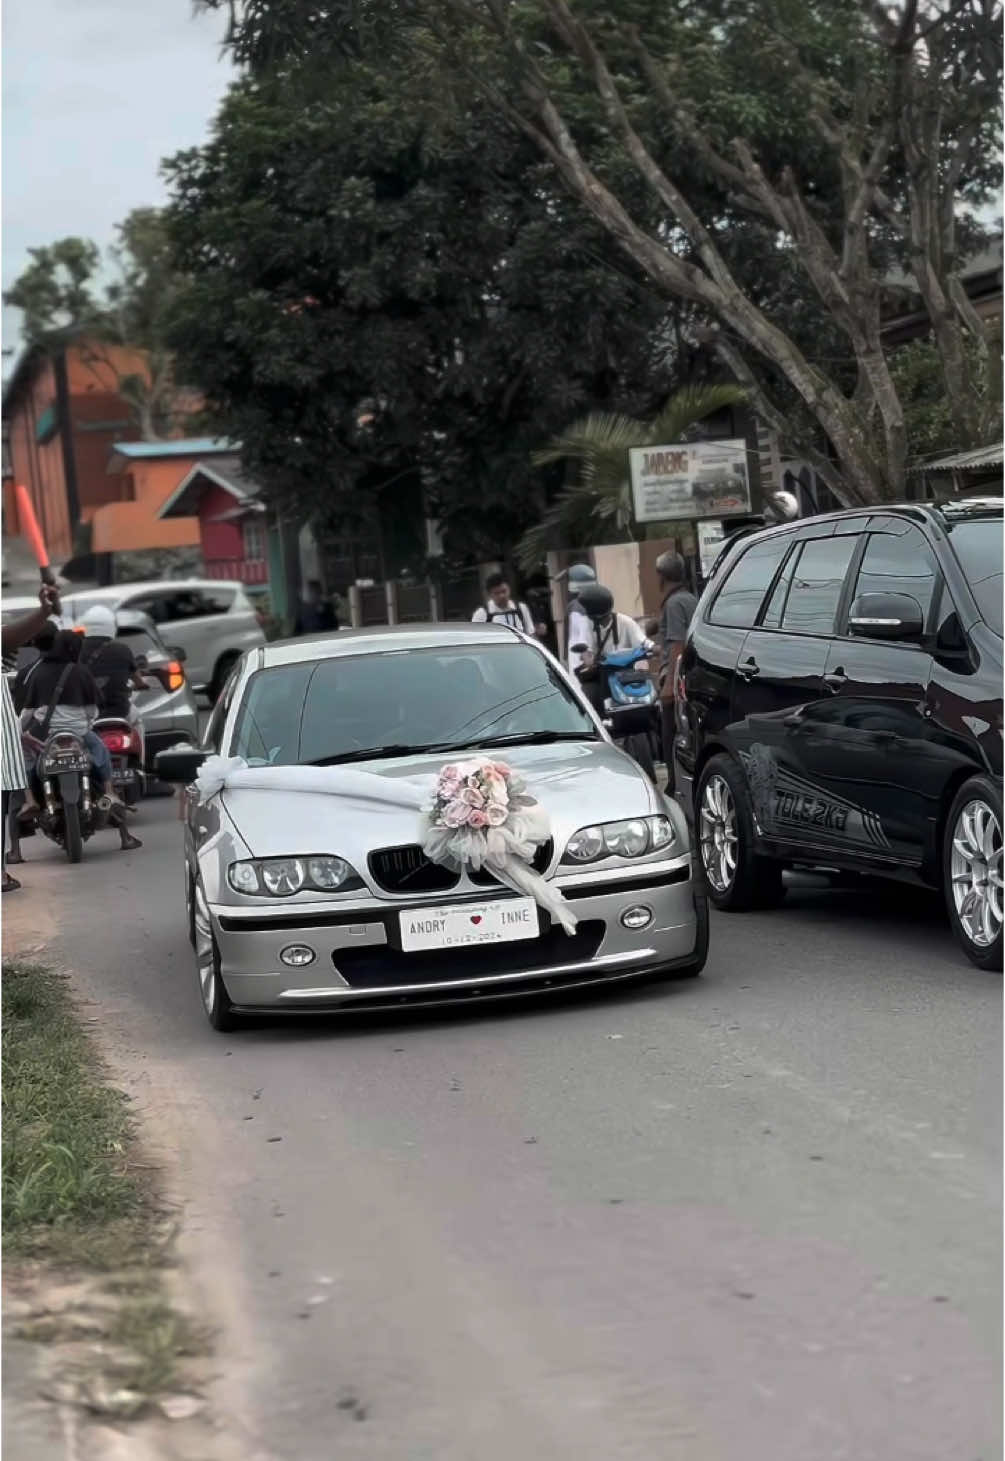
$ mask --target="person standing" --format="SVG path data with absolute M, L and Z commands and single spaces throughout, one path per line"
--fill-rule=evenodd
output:
M 673 747 L 675 727 L 674 679 L 677 663 L 684 649 L 689 626 L 698 602 L 688 586 L 685 559 L 677 552 L 666 552 L 657 559 L 656 565 L 662 596 L 660 627 L 662 647 L 662 661 L 660 671 L 661 731 L 663 756 L 667 769 L 667 794 L 672 795 L 674 787 Z
M 336 632 L 340 627 L 334 607 L 324 594 L 323 586 L 319 580 L 314 579 L 307 582 L 306 594 L 300 605 L 294 628 L 294 632 L 296 636 Z
M 2 830 L 0 834 L 0 892 L 11 892 L 21 889 L 21 883 L 7 872 L 7 832 L 10 798 L 12 793 L 26 790 L 28 780 L 22 748 L 20 727 L 7 676 L 0 674 L 0 731 L 2 735 L 2 756 L 0 760 L 0 783 L 2 787 Z M 44 584 L 39 593 L 40 604 L 38 609 L 14 622 L 3 626 L 0 632 L 0 648 L 4 654 L 17 650 L 37 636 L 44 628 L 50 616 L 59 612 L 58 593 L 54 587 Z
M 486 604 L 476 609 L 472 616 L 472 622 L 504 624 L 534 637 L 536 631 L 533 617 L 527 604 L 512 600 L 510 585 L 505 574 L 497 572 L 488 576 L 485 586 L 488 596 Z

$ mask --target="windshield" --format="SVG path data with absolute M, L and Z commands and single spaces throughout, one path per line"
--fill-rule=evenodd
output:
M 502 644 L 469 649 L 462 646 L 338 657 L 262 670 L 250 677 L 240 709 L 230 753 L 256 764 L 294 764 L 365 758 L 366 753 L 405 754 L 426 748 L 473 747 L 491 741 L 598 737 L 596 726 L 547 659 L 529 644 Z
M 985 520 L 954 524 L 951 533 L 951 544 L 962 567 L 983 619 L 992 630 L 1000 636 L 1003 632 L 1002 588 L 1003 584 L 1003 547 L 1001 523 L 999 519 Z

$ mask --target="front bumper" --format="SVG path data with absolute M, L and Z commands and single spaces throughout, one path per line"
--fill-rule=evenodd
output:
M 403 907 L 486 900 L 486 890 L 406 903 L 368 899 L 349 907 L 318 903 L 285 911 L 214 904 L 209 911 L 220 960 L 220 973 L 233 1005 L 241 1010 L 298 1011 L 503 997 L 629 978 L 703 963 L 707 931 L 696 907 L 689 855 L 657 864 L 593 875 L 580 873 L 557 879 L 580 922 L 571 938 L 542 915 L 540 934 L 535 940 L 424 954 L 403 954 L 397 946 L 398 916 Z M 314 962 L 304 969 L 284 969 L 279 952 L 292 943 L 308 945 L 315 953 Z M 623 911 L 639 904 L 652 910 L 651 923 L 642 931 L 627 930 L 619 920 Z M 511 896 L 501 889 L 488 895 L 494 899 Z

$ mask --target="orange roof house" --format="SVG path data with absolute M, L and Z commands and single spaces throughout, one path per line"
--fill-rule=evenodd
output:
M 199 461 L 219 455 L 233 455 L 237 448 L 230 442 L 206 438 L 184 438 L 155 442 L 117 442 L 106 469 L 110 475 L 127 474 L 133 487 L 130 500 L 109 503 L 95 512 L 92 518 L 92 551 L 96 554 L 196 546 L 200 545 L 200 524 L 197 516 L 161 518 L 161 510 Z

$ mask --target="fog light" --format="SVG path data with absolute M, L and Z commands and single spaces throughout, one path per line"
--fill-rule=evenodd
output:
M 279 954 L 280 961 L 289 967 L 298 968 L 303 968 L 313 963 L 316 957 L 315 951 L 306 945 L 295 944 L 286 947 Z
M 645 905 L 635 905 L 623 911 L 620 917 L 621 924 L 627 929 L 633 931 L 642 931 L 650 925 L 653 919 L 653 911 Z

